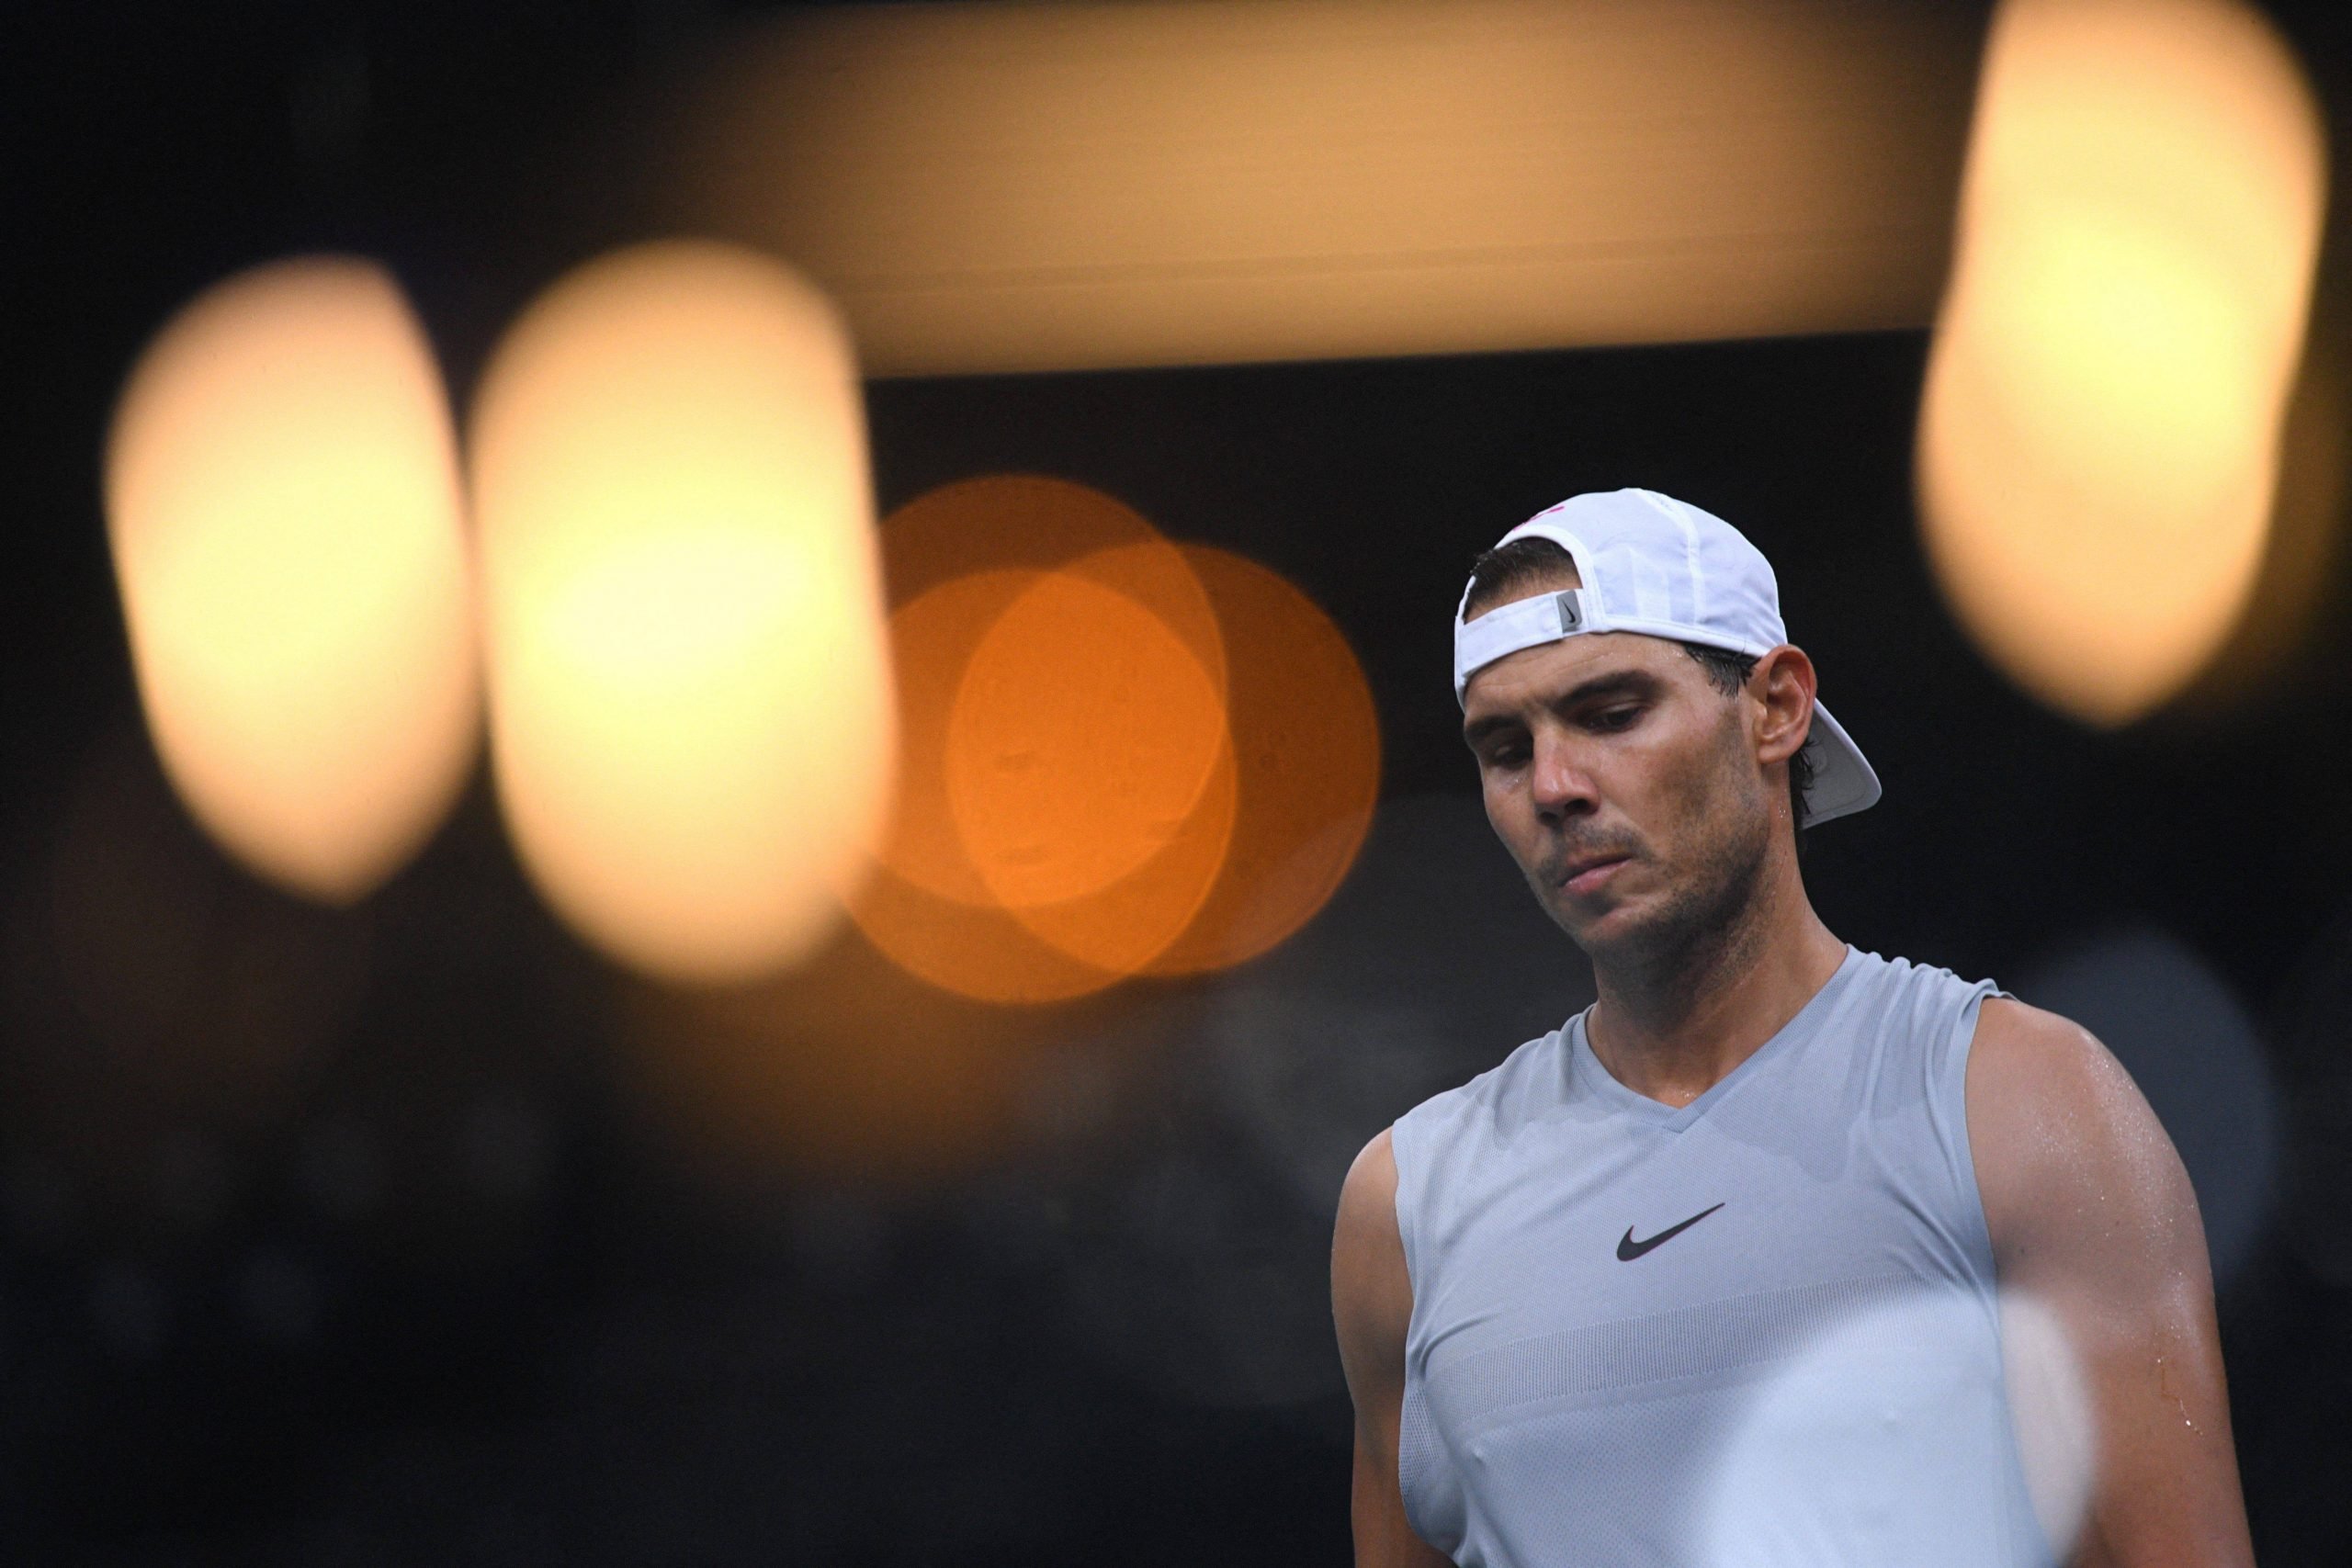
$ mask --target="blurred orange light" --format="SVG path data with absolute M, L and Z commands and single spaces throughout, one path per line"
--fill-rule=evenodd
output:
M 903 968 L 939 987 L 983 1000 L 1035 1003 L 1082 996 L 1136 974 L 1193 974 L 1244 961 L 1282 941 L 1322 908 L 1361 846 L 1379 785 L 1378 730 L 1361 668 L 1330 620 L 1274 572 L 1221 551 L 1170 545 L 1128 508 L 1082 486 L 1026 476 L 971 480 L 927 494 L 884 523 L 884 556 L 899 606 L 890 625 L 899 676 L 905 772 L 880 868 L 853 908 L 865 937 Z
M 880 863 L 918 889 L 964 904 L 994 904 L 999 896 L 985 884 L 966 848 L 947 787 L 948 728 L 971 659 L 996 623 L 1048 570 L 1084 580 L 1136 603 L 1182 641 L 1184 650 L 1223 692 L 1225 661 L 1215 614 L 1184 557 L 1142 517 L 1110 496 L 1076 483 L 1037 476 L 1009 475 L 959 481 L 927 493 L 893 513 L 881 527 L 884 568 L 894 606 L 890 627 L 900 710 L 901 774 Z
M 947 725 L 969 656 L 1005 609 L 1043 575 L 1034 571 L 990 570 L 943 582 L 893 611 L 889 629 L 899 706 L 900 767 L 890 821 L 877 857 L 883 869 L 929 895 L 967 906 L 988 905 L 993 898 L 964 847 L 946 793 Z
M 745 987 L 678 990 L 623 982 L 617 1066 L 629 1079 L 625 1110 L 687 1175 L 727 1188 L 760 1184 L 791 1172 L 915 1183 L 967 1169 L 1017 1139 L 1037 1042 L 1026 1014 L 965 1001 L 948 988 L 921 983 L 861 941 L 831 942 L 795 971 Z
M 921 497 L 885 521 L 882 547 L 894 597 L 893 646 L 899 669 L 905 770 L 878 873 L 854 908 L 866 937 L 901 965 L 937 986 L 986 1000 L 1035 1003 L 1087 994 L 1138 971 L 1178 937 L 1215 883 L 1234 815 L 1233 780 L 1223 708 L 1225 660 L 1214 611 L 1182 553 L 1132 510 L 1088 487 L 1032 475 L 967 480 Z
M 2261 17 L 2233 0 L 2009 0 L 1997 16 L 1986 58 L 1962 204 L 1962 241 L 1935 338 L 1920 422 L 1919 479 L 1927 541 L 1948 596 L 1973 636 L 2021 685 L 2052 705 L 2100 726 L 2143 716 L 2187 684 L 2222 644 L 2249 596 L 2264 555 L 2278 480 L 2282 423 L 2302 344 L 2324 199 L 2324 150 L 2315 106 L 2290 53 Z
M 1180 639 L 1143 606 L 1085 578 L 1091 558 L 1040 581 L 1006 610 L 969 661 L 950 726 L 947 782 L 959 831 L 985 883 L 1016 921 L 1058 951 L 1119 976 L 1142 971 L 1181 937 L 1217 882 L 1238 809 L 1237 783 L 1222 696 Z
M 109 535 L 142 704 L 164 767 L 191 811 L 223 846 L 263 876 L 297 892 L 340 904 L 367 893 L 412 854 L 447 811 L 470 764 L 477 736 L 478 673 L 453 433 L 440 377 L 420 327 L 392 278 L 366 261 L 322 256 L 261 266 L 215 287 L 181 312 L 143 354 L 121 397 L 108 446 L 106 482 Z
M 1244 558 L 1204 547 L 1185 547 L 1185 554 L 1216 609 L 1229 666 L 1228 719 L 1239 809 L 1218 881 L 1180 939 L 1149 966 L 1160 975 L 1197 972 L 1235 965 L 1271 950 L 1317 914 L 1350 870 L 1367 833 L 1379 795 L 1381 751 L 1376 713 L 1363 669 L 1338 627 L 1319 608 L 1277 573 Z
M 1030 1005 L 1064 1001 L 1105 990 L 1134 972 L 1093 964 L 1057 948 L 1009 911 L 943 898 L 882 867 L 861 887 L 850 908 L 865 939 L 898 967 L 936 987 L 981 1002 Z
M 512 328 L 486 375 L 473 421 L 475 498 L 482 529 L 494 769 L 508 824 L 543 894 L 586 937 L 619 959 L 660 976 L 704 981 L 748 977 L 796 961 L 824 939 L 888 811 L 893 729 L 858 381 L 850 346 L 830 305 L 800 279 L 761 257 L 712 243 L 668 243 L 616 253 L 564 278 Z
M 949 801 L 958 832 L 984 883 L 1001 904 L 1016 910 L 1085 897 L 1135 871 L 1176 838 L 1226 750 L 1225 716 L 1219 690 L 1180 639 L 1144 605 L 1074 573 L 1045 575 L 1002 612 L 967 660 L 950 718 L 946 756 Z
M 1001 474 L 977 477 L 940 486 L 895 509 L 883 523 L 879 538 L 891 604 L 899 607 L 944 583 L 988 570 L 1053 570 L 1117 547 L 1165 543 L 1151 522 L 1117 499 L 1084 484 L 1044 475 Z

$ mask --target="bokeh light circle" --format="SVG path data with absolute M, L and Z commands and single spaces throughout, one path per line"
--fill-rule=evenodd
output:
M 1330 618 L 1276 572 L 1222 550 L 1171 544 L 1129 507 L 1086 487 L 1035 476 L 997 476 L 943 487 L 895 513 L 882 525 L 905 765 L 878 871 L 853 908 L 866 938 L 910 972 L 964 996 L 1012 1003 L 1067 999 L 1137 975 L 1189 976 L 1247 961 L 1281 942 L 1320 909 L 1351 864 L 1368 826 L 1380 776 L 1377 725 L 1363 670 Z
M 2018 997 L 2081 1023 L 2100 1040 L 2126 1069 L 2158 1117 L 2191 1179 L 2216 1280 L 2226 1287 L 2251 1257 L 2277 1202 L 2286 1115 L 2264 1037 L 2233 992 L 2205 957 L 2179 939 L 2150 926 L 2133 926 L 2087 936 L 2042 959 L 2013 981 Z
M 1186 546 L 1185 555 L 1216 607 L 1227 659 L 1227 721 L 1238 802 L 1235 825 L 1218 881 L 1181 938 L 1152 963 L 1153 973 L 1173 975 L 1222 969 L 1257 957 L 1287 939 L 1322 909 L 1352 866 L 1368 833 L 1380 791 L 1381 747 L 1376 711 L 1363 670 L 1343 635 L 1325 613 L 1281 575 L 1241 556 L 1206 547 Z
M 965 848 L 997 902 L 1013 909 L 1082 898 L 1133 873 L 1176 839 L 1226 750 L 1226 714 L 1211 678 L 1171 630 L 1146 605 L 1074 573 L 1052 573 L 1034 583 L 1001 613 L 968 659 L 951 713 L 945 761 L 950 808 Z
M 1690 1556 L 1734 1568 L 1789 1568 L 1841 1558 L 1932 1568 L 1988 1568 L 2013 1562 L 2042 1534 L 2064 1562 L 2080 1520 L 2097 1444 L 2079 1360 L 2055 1315 L 2023 1299 L 1988 1302 L 1970 1292 L 1917 1286 L 1816 1325 L 1770 1368 L 1721 1441 L 1690 1456 L 1707 1465 Z
M 836 313 L 816 290 L 773 261 L 719 245 L 673 242 L 616 253 L 563 278 L 511 329 L 487 371 L 474 413 L 474 479 L 487 588 L 493 764 L 503 813 L 527 868 L 552 906 L 591 942 L 623 962 L 661 976 L 701 981 L 741 980 L 804 958 L 826 939 L 888 810 L 893 717 L 856 366 Z
M 2130 723 L 2172 698 L 2216 658 L 2244 617 L 2268 553 L 2285 419 L 2301 354 L 2324 205 L 2326 169 L 2322 118 L 2291 51 L 2259 14 L 2235 0 L 2009 0 L 1998 9 L 1987 46 L 1962 197 L 1958 243 L 1922 396 L 1917 456 L 1923 535 L 1947 600 L 1973 638 L 2021 687 L 2060 710 L 2103 728 Z
M 141 701 L 164 768 L 194 815 L 239 861 L 281 887 L 336 904 L 364 896 L 411 856 L 447 811 L 473 762 L 480 711 L 472 574 L 464 537 L 454 434 L 438 365 L 398 284 L 379 265 L 351 257 L 310 257 L 258 267 L 217 285 L 179 313 L 142 355 L 121 396 L 108 446 L 106 478 L 108 530 Z
M 1057 1001 L 1100 990 L 1136 972 L 1175 941 L 1215 883 L 1231 826 L 1233 795 L 1223 710 L 1226 662 L 1216 615 L 1183 553 L 1124 502 L 1083 485 L 1036 475 L 966 479 L 927 493 L 890 514 L 880 529 L 902 736 L 900 784 L 874 874 L 851 907 L 865 938 L 910 974 L 965 997 L 1010 1004 Z M 1153 697 L 1177 705 L 1182 728 L 1150 722 Z

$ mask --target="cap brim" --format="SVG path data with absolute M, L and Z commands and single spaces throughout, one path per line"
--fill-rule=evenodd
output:
M 1876 773 L 1852 739 L 1827 709 L 1817 703 L 1814 705 L 1812 728 L 1806 745 L 1815 759 L 1815 774 L 1804 793 L 1807 826 L 1865 809 L 1878 801 L 1883 792 Z

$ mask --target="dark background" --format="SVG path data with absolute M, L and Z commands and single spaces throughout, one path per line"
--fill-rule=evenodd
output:
M 480 781 L 419 860 L 354 912 L 298 907 L 231 869 L 178 814 L 141 737 L 98 512 L 99 452 L 113 396 L 141 344 L 174 309 L 230 271 L 297 250 L 351 249 L 383 258 L 411 288 L 462 400 L 498 329 L 548 278 L 629 231 L 600 164 L 651 75 L 748 6 L 421 3 L 13 8 L 0 30 L 0 114 L 6 117 L 8 501 L 0 592 L 0 1551 L 21 1562 L 395 1563 L 1345 1562 L 1348 1430 L 1322 1280 L 1331 1205 L 1349 1155 L 1396 1112 L 1555 1023 L 1589 985 L 1485 834 L 1446 691 L 1447 620 L 1469 556 L 1510 523 L 1575 491 L 1638 482 L 1700 502 L 1748 531 L 1778 566 L 1789 623 L 1889 787 L 1881 807 L 1815 835 L 1807 876 L 1829 925 L 1855 943 L 2068 999 L 2132 1065 L 2188 1157 L 2215 1230 L 2234 1414 L 2258 1551 L 2273 1567 L 2352 1559 L 2341 1481 L 2352 1469 L 2352 830 L 2344 818 L 2352 623 L 2336 552 L 2295 657 L 2115 735 L 2086 732 L 2032 705 L 1984 664 L 1940 606 L 1916 538 L 1909 463 L 1926 333 L 1367 363 L 881 382 L 867 390 L 881 504 L 978 472 L 1036 470 L 1102 487 L 1179 536 L 1228 546 L 1277 568 L 1329 610 L 1363 658 L 1384 726 L 1384 808 L 1358 873 L 1306 934 L 1239 974 L 1006 1016 L 923 995 L 843 941 L 802 984 L 868 984 L 901 1003 L 896 1034 L 804 1080 L 888 1112 L 898 1072 L 954 1058 L 976 1089 L 922 1102 L 942 1134 L 717 1149 L 645 1109 L 629 1030 L 646 998 L 559 930 L 527 890 Z M 2343 145 L 2351 39 L 2331 6 L 2279 6 Z M 2315 341 L 2328 353 L 2346 262 L 2333 221 Z

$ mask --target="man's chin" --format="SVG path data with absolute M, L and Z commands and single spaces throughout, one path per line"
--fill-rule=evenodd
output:
M 1590 954 L 1621 948 L 1629 942 L 1639 943 L 1642 919 L 1631 901 L 1613 897 L 1600 899 L 1572 899 L 1557 895 L 1544 902 L 1555 923 L 1578 946 Z

